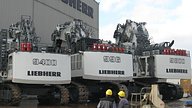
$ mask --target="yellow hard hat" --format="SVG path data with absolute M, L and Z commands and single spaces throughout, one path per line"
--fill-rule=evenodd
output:
M 110 95 L 112 95 L 112 91 L 113 90 L 109 89 L 106 91 L 106 95 L 112 96 Z
M 125 92 L 123 91 L 119 91 L 118 95 L 121 97 L 125 97 Z

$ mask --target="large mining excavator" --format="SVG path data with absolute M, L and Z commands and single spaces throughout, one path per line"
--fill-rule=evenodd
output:
M 8 29 L 2 29 L 0 32 L 0 105 L 18 105 L 21 101 L 22 97 L 26 95 L 37 95 L 38 100 L 40 104 L 48 103 L 61 104 L 67 104 L 69 101 L 69 93 L 68 89 L 63 85 L 71 83 L 71 71 L 70 56 L 65 48 L 59 48 L 63 50 L 59 52 L 55 50 L 53 46 L 43 45 L 39 44 L 39 39 L 35 32 L 32 21 L 30 16 L 21 15 L 21 21 L 17 22 L 16 24 L 12 24 Z
M 58 25 L 52 35 L 53 44 L 57 47 L 54 49 L 60 49 L 60 47 L 64 47 L 68 48 L 71 53 L 71 72 L 72 82 L 70 86 L 68 87 L 70 92 L 70 101 L 77 101 L 81 102 L 89 99 L 93 100 L 98 98 L 104 96 L 104 91 L 109 88 L 113 90 L 114 96 L 117 96 L 117 91 L 122 90 L 126 92 L 127 96 L 134 92 L 139 92 L 143 87 L 150 86 L 153 84 L 158 84 L 159 86 L 160 92 L 163 96 L 163 98 L 168 100 L 173 99 L 177 99 L 182 98 L 183 94 L 182 88 L 178 85 L 166 83 L 166 79 L 184 79 L 191 78 L 191 64 L 189 51 L 171 48 L 175 41 L 169 42 L 163 42 L 159 44 L 151 44 L 149 39 L 149 35 L 147 30 L 145 27 L 145 22 L 138 23 L 130 20 L 127 20 L 125 24 L 118 24 L 116 29 L 114 33 L 114 37 L 116 41 L 116 43 L 111 42 L 93 38 L 93 34 L 94 34 L 88 26 L 80 20 L 76 20 Z
M 57 25 L 56 30 L 52 33 L 52 38 L 54 45 L 52 46 L 58 46 L 54 49 L 59 49 L 62 47 L 70 48 L 71 56 L 71 65 L 72 75 L 71 73 L 72 80 L 71 85 L 68 87 L 70 92 L 70 97 L 71 101 L 75 101 L 82 102 L 91 99 L 96 99 L 104 95 L 104 91 L 109 88 L 113 90 L 115 94 L 121 89 L 128 93 L 127 87 L 123 83 L 127 82 L 133 75 L 132 54 L 124 53 L 124 48 L 112 43 L 109 41 L 105 41 L 98 39 L 93 38 L 94 33 L 92 31 L 90 27 L 86 25 L 82 20 L 76 20 L 64 23 L 64 24 Z
M 128 86 L 129 90 L 129 94 L 135 91 L 139 92 L 141 88 L 145 86 L 149 86 L 152 84 L 158 84 L 159 86 L 159 90 L 162 95 L 164 100 L 179 99 L 183 97 L 183 92 L 182 88 L 178 85 L 173 84 L 169 83 L 166 83 L 166 79 L 190 79 L 191 77 L 191 63 L 190 52 L 182 49 L 176 49 L 170 48 L 174 45 L 174 40 L 170 42 L 164 42 L 157 44 L 151 44 L 149 37 L 148 31 L 145 27 L 146 23 L 144 22 L 137 23 L 137 22 L 129 20 L 128 21 L 127 19 L 125 24 L 118 24 L 116 29 L 114 33 L 114 38 L 116 39 L 116 43 L 120 46 L 125 46 L 125 48 L 127 52 L 132 54 L 133 56 L 133 74 L 134 86 Z

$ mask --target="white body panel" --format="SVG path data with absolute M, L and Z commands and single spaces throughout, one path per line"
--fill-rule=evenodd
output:
M 191 62 L 190 57 L 183 56 L 167 55 L 158 55 L 154 56 L 155 58 L 155 77 L 160 78 L 179 79 L 190 79 L 191 77 Z
M 68 55 L 54 54 L 46 53 L 42 53 L 24 52 L 15 52 L 11 54 L 12 58 L 12 69 L 9 70 L 9 73 L 12 73 L 12 82 L 19 83 L 38 84 L 66 84 L 70 83 L 71 79 L 71 71 L 70 66 L 71 68 L 70 61 L 70 56 Z M 11 67 L 10 63 L 9 66 Z
M 81 68 L 73 68 L 73 65 L 72 67 L 72 77 L 83 77 L 84 79 L 101 80 L 127 80 L 133 76 L 133 68 L 132 59 L 132 55 L 128 54 L 117 53 L 105 52 L 83 52 L 85 53 L 81 54 L 80 53 L 81 57 L 79 60 L 81 59 L 82 63 L 82 65 L 76 65 L 76 67 L 81 66 Z M 73 58 L 72 60 L 72 65 L 78 62 L 73 62 Z M 78 55 L 77 53 L 76 55 Z M 73 56 L 75 56 L 74 54 Z M 77 61 L 76 59 L 75 61 Z

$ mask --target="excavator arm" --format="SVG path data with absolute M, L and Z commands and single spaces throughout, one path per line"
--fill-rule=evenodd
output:
M 93 32 L 92 31 L 87 25 L 80 20 L 78 19 L 74 19 L 73 21 L 67 22 L 63 24 L 59 24 L 57 25 L 55 30 L 54 31 L 51 36 L 51 38 L 53 42 L 53 47 L 55 48 L 56 52 L 62 52 L 61 49 L 64 48 L 64 50 L 69 50 L 67 51 L 72 50 L 73 52 L 74 48 L 73 45 L 77 43 L 77 41 L 81 39 L 82 38 L 92 37 Z

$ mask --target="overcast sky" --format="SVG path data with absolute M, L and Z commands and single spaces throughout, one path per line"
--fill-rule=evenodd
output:
M 149 33 L 149 35 L 154 43 L 159 43 L 159 42 L 175 40 L 175 45 L 174 43 L 173 48 L 178 49 L 186 49 L 192 51 L 192 12 L 191 14 L 192 6 L 192 0 L 97 0 L 95 1 L 99 2 L 100 14 L 99 12 L 100 18 L 99 20 L 100 24 L 100 28 L 99 26 L 100 34 L 99 32 L 100 39 L 109 40 L 113 40 L 114 43 L 113 35 L 114 31 L 115 30 L 118 23 L 122 23 L 121 24 L 125 23 L 126 19 L 129 19 L 138 22 L 147 22 L 147 23 L 146 27 Z

